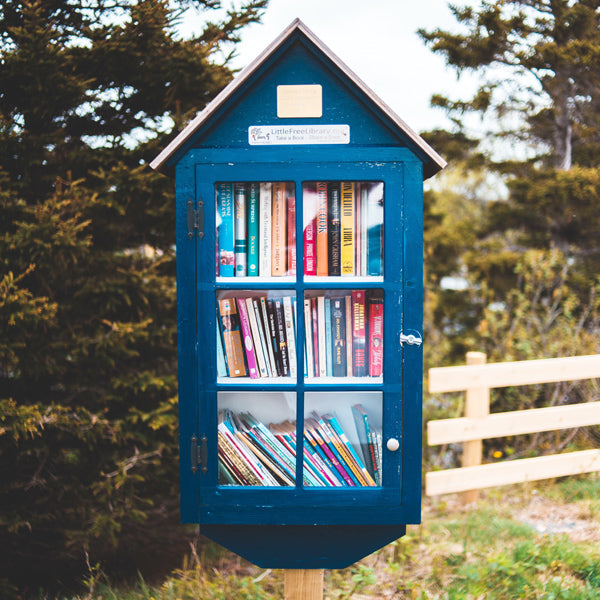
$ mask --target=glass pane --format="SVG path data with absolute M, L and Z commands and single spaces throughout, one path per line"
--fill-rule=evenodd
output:
M 383 182 L 323 181 L 303 182 L 304 274 L 308 276 L 349 276 L 360 277 L 383 276 L 383 221 L 384 187 Z
M 292 182 L 222 182 L 215 185 L 217 226 L 217 277 L 263 277 L 296 276 L 296 212 L 295 187 Z
M 291 392 L 218 392 L 218 412 L 219 416 L 218 433 L 219 485 L 268 486 L 293 486 L 295 482 L 296 461 L 295 451 L 296 394 Z
M 370 377 L 375 381 L 382 378 L 383 360 L 383 289 L 358 289 L 356 290 L 314 290 L 306 292 L 304 300 L 305 340 L 305 376 L 309 378 Z
M 227 380 L 231 378 L 248 378 L 252 381 L 264 383 L 266 378 L 297 378 L 296 327 L 296 297 L 293 291 L 224 290 L 217 293 L 217 374 L 220 379 Z
M 382 392 L 306 392 L 305 397 L 304 436 L 304 485 L 330 487 L 373 487 L 382 485 Z

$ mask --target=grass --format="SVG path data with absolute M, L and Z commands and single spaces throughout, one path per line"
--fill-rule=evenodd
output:
M 424 508 L 422 525 L 410 527 L 407 535 L 347 569 L 326 572 L 324 598 L 328 600 L 400 599 L 421 600 L 537 599 L 558 600 L 600 600 L 600 530 L 594 530 L 600 510 L 600 476 L 592 475 L 537 487 L 515 486 L 487 492 L 476 505 L 461 507 L 454 498 L 439 502 L 427 502 Z M 136 584 L 123 589 L 110 585 L 99 572 L 92 569 L 86 583 L 87 593 L 67 600 L 271 600 L 283 598 L 283 571 L 265 571 L 252 566 L 224 550 L 208 544 L 200 557 L 193 550 L 183 566 L 162 583 L 149 585 L 140 577 Z M 564 534 L 541 534 L 523 521 L 523 517 L 534 506 L 536 518 L 544 518 L 540 511 L 551 511 L 546 515 L 550 520 L 557 514 L 575 515 L 578 524 L 589 524 L 592 536 L 578 538 Z

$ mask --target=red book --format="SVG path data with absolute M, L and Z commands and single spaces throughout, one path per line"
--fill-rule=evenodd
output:
M 374 377 L 378 377 L 382 375 L 383 358 L 383 297 L 381 291 L 374 291 L 370 293 L 367 304 L 368 308 L 368 320 L 369 342 L 368 346 L 369 364 L 369 376 Z
M 238 310 L 240 317 L 240 321 L 242 334 L 243 344 L 247 362 L 249 374 L 251 378 L 260 378 L 260 373 L 257 364 L 255 355 L 250 323 L 247 308 L 246 302 L 244 298 L 238 298 L 237 301 Z
M 364 377 L 368 375 L 368 367 L 366 359 L 366 334 L 365 311 L 365 290 L 352 291 L 352 320 L 353 342 L 353 377 Z
M 296 207 L 295 192 L 293 187 L 288 187 L 287 194 L 287 246 L 288 260 L 287 262 L 288 270 L 287 274 L 291 276 L 296 276 Z

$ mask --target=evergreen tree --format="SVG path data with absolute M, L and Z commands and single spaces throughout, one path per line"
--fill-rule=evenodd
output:
M 165 145 L 173 127 L 178 128 L 217 93 L 233 76 L 224 57 L 238 39 L 241 28 L 258 20 L 268 0 L 249 0 L 240 8 L 220 12 L 223 19 L 204 23 L 202 30 L 184 39 L 177 28 L 187 9 L 210 11 L 221 8 L 219 0 L 132 0 L 71 2 L 67 0 L 6 0 L 0 8 L 0 394 L 0 543 L 4 551 L 0 569 L 0 594 L 53 581 L 59 585 L 81 576 L 86 565 L 114 558 L 113 567 L 136 568 L 165 554 L 169 545 L 183 536 L 178 524 L 177 425 L 174 205 L 172 181 L 151 172 L 146 164 Z

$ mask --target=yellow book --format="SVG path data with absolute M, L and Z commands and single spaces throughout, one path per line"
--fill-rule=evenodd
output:
M 354 182 L 343 181 L 341 184 L 341 272 L 342 276 L 347 275 L 351 276 L 355 274 L 354 263 L 354 222 L 355 218 L 354 211 Z

